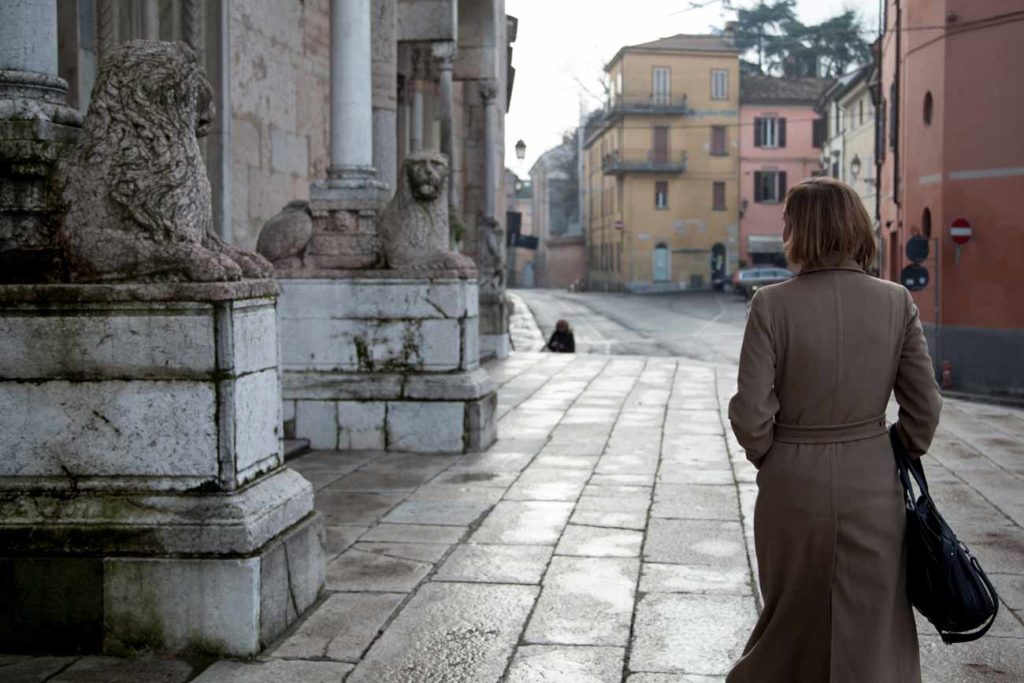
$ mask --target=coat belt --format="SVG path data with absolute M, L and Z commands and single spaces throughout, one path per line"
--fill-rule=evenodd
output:
M 887 431 L 885 420 L 885 414 L 881 416 L 847 424 L 833 425 L 791 425 L 775 423 L 774 428 L 774 440 L 778 442 L 800 444 L 815 444 L 840 443 L 861 440 L 885 435 Z

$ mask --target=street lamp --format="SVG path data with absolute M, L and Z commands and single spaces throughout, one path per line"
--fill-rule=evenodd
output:
M 860 160 L 858 155 L 855 154 L 853 158 L 850 163 L 850 170 L 852 178 L 855 180 L 857 179 L 860 173 L 862 166 L 861 160 Z
M 521 138 L 515 145 L 516 156 L 519 160 L 523 160 L 525 158 L 526 148 L 526 144 Z

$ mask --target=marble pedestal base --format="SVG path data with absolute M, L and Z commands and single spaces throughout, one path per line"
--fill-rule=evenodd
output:
M 415 279 L 386 271 L 300 273 L 278 273 L 281 295 L 279 306 L 285 423 L 296 437 L 309 439 L 313 449 L 378 450 L 433 453 L 480 451 L 495 441 L 496 386 L 479 364 L 477 282 L 443 274 Z
M 316 599 L 323 582 L 324 559 L 310 483 L 282 465 L 280 396 L 275 303 L 277 288 L 271 280 L 219 284 L 87 285 L 0 285 L 0 461 L 0 640 L 10 652 L 123 652 L 136 649 L 252 656 L 283 632 Z
M 511 315 L 511 308 L 503 290 L 498 291 L 481 292 L 480 299 L 480 354 L 482 359 L 503 359 L 508 358 L 510 351 L 510 343 L 509 322 Z

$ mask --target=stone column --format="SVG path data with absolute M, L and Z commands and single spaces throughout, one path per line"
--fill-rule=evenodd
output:
M 373 128 L 373 163 L 379 180 L 394 188 L 396 183 L 398 154 L 397 145 L 397 0 L 373 0 L 372 42 Z
M 506 358 L 509 353 L 508 305 L 505 296 L 507 269 L 507 255 L 503 222 L 497 215 L 497 120 L 496 101 L 499 91 L 498 82 L 488 79 L 480 82 L 479 93 L 483 103 L 484 123 L 484 146 L 483 201 L 482 214 L 477 226 L 477 262 L 480 274 L 480 345 L 482 357 Z
M 96 16 L 97 56 L 100 65 L 116 46 L 116 12 L 113 0 L 96 0 Z
M 412 80 L 410 83 L 411 94 L 410 151 L 414 152 L 419 151 L 423 148 L 423 92 L 421 80 Z
M 203 47 L 201 43 L 202 13 L 202 3 L 198 0 L 182 0 L 181 7 L 181 28 L 182 40 L 195 50 L 200 57 L 200 61 L 203 61 Z
M 480 90 L 480 95 L 484 105 L 484 196 L 483 209 L 484 217 L 490 219 L 496 219 L 496 173 L 497 165 L 496 113 L 495 109 L 498 90 L 497 83 L 491 80 L 481 81 Z
M 374 175 L 372 135 L 368 134 L 372 129 L 371 24 L 370 0 L 331 0 L 330 33 L 331 38 L 330 59 L 330 166 L 328 172 L 328 187 L 347 187 L 357 185 Z
M 433 43 L 432 52 L 438 66 L 439 74 L 441 115 L 440 119 L 440 151 L 448 157 L 450 167 L 454 175 L 453 122 L 453 63 L 456 50 L 455 42 L 445 42 Z M 449 199 L 449 204 L 453 205 L 455 183 L 450 181 L 448 189 Z
M 56 0 L 4 0 L 0 6 L 0 157 L 4 162 L 0 167 L 0 274 L 0 282 L 32 282 L 58 280 L 60 275 L 60 250 L 56 240 L 56 198 L 51 180 L 57 158 L 73 140 L 81 121 L 80 113 L 66 105 L 67 83 L 58 77 L 57 12 Z
M 159 40 L 159 0 L 143 0 L 141 4 L 141 13 L 143 38 L 150 40 Z

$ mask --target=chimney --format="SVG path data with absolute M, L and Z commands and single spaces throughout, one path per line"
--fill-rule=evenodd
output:
M 735 21 L 729 21 L 728 23 L 727 21 L 723 30 L 722 36 L 726 43 L 732 45 L 734 44 L 736 23 Z

